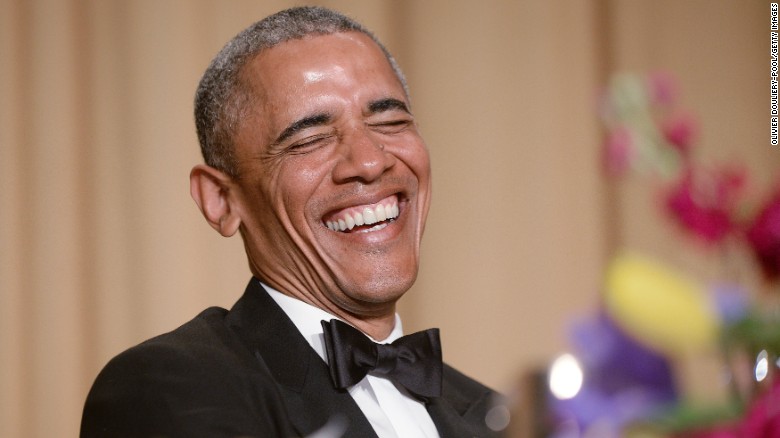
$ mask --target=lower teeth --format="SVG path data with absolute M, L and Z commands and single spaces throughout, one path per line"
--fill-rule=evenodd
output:
M 380 222 L 369 225 L 355 226 L 354 228 L 341 231 L 338 232 L 347 233 L 364 233 L 377 231 L 382 229 L 389 225 L 391 222 L 395 221 L 395 218 Z
M 380 230 L 384 228 L 388 225 L 389 221 L 385 222 L 383 222 L 372 227 L 367 229 L 358 230 L 355 232 L 364 233 L 371 232 Z

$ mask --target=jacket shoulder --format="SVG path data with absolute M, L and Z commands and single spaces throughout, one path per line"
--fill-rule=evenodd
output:
M 471 405 L 475 400 L 494 397 L 499 398 L 500 394 L 488 387 L 448 365 L 444 363 L 443 372 L 443 381 L 442 392 L 455 400 L 457 404 Z
M 279 415 L 270 411 L 281 405 L 273 380 L 243 344 L 233 335 L 223 322 L 227 310 L 215 307 L 206 310 L 190 321 L 168 333 L 155 337 L 125 351 L 111 360 L 98 375 L 86 400 L 82 420 L 81 436 L 273 436 L 278 430 L 268 429 L 276 422 L 273 418 L 263 419 L 264 413 L 270 417 Z

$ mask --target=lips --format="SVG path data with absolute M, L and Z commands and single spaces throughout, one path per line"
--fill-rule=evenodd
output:
M 323 223 L 330 229 L 334 231 L 347 233 L 352 232 L 366 232 L 375 231 L 384 228 L 399 215 L 398 195 L 392 195 L 377 202 L 377 203 L 353 206 L 330 213 L 323 217 Z

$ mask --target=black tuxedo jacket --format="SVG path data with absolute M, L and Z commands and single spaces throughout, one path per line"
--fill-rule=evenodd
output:
M 257 279 L 252 279 L 243 296 L 230 311 L 216 307 L 208 309 L 176 330 L 149 340 L 128 350 L 111 360 L 98 376 L 86 400 L 81 427 L 81 437 L 297 437 L 312 434 L 334 418 L 347 419 L 347 428 L 343 436 L 359 438 L 376 437 L 374 430 L 348 392 L 335 389 L 325 363 L 310 346 L 287 316 L 264 290 Z M 496 396 L 492 391 L 445 364 L 441 397 L 430 400 L 426 406 L 442 438 L 495 436 L 485 425 L 485 416 Z

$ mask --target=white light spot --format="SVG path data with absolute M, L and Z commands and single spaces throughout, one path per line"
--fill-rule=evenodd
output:
M 497 432 L 506 429 L 509 424 L 511 416 L 509 409 L 503 405 L 499 405 L 491 408 L 487 413 L 485 419 L 486 425 L 492 430 Z
M 768 373 L 768 354 L 766 350 L 762 350 L 758 355 L 756 360 L 755 371 L 755 378 L 757 382 L 763 381 L 766 377 Z
M 576 358 L 570 354 L 563 354 L 554 361 L 550 369 L 549 376 L 549 387 L 552 394 L 559 399 L 563 400 L 572 398 L 577 395 L 582 386 L 583 380 L 583 370 Z

